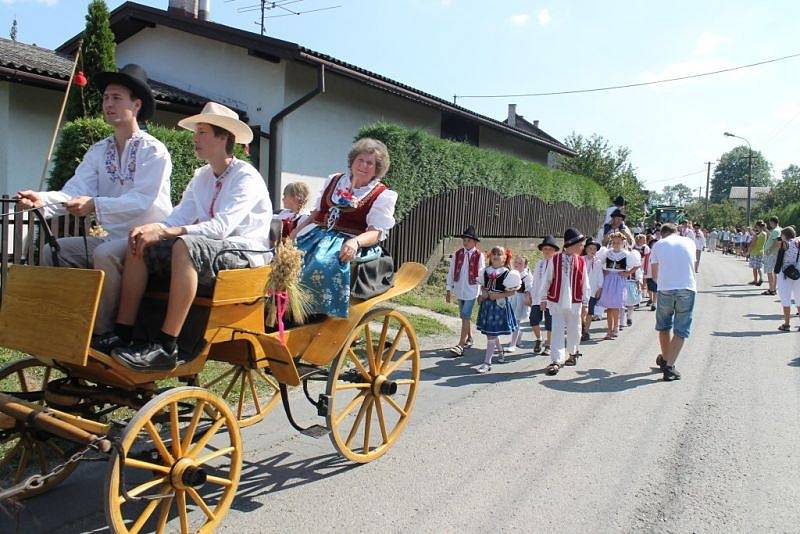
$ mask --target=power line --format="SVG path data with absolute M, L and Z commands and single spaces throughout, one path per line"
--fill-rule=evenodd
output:
M 800 57 L 800 53 L 795 53 L 789 55 L 778 57 L 744 65 L 689 75 L 658 80 L 647 82 L 642 82 L 585 89 L 569 90 L 549 92 L 535 93 L 502 94 L 490 95 L 454 95 L 454 98 L 506 98 L 529 97 L 550 96 L 594 92 L 607 91 L 653 85 L 667 83 L 684 80 L 720 74 L 754 67 Z
M 701 169 L 701 170 L 674 177 L 658 180 L 651 181 L 649 180 L 646 182 L 649 184 L 662 183 L 664 182 L 678 180 L 687 177 L 707 172 L 706 169 Z

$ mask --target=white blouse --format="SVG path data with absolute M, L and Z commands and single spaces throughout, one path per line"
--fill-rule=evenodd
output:
M 375 229 L 380 232 L 379 240 L 384 240 L 387 236 L 388 232 L 395 224 L 394 212 L 398 196 L 397 192 L 387 189 L 382 192 L 375 200 L 366 218 L 367 227 Z M 359 201 L 368 195 L 380 181 L 376 179 L 361 187 L 352 189 L 353 196 Z M 327 190 L 332 180 L 338 176 L 338 172 L 329 176 L 314 203 L 314 211 L 320 210 L 322 196 Z M 336 190 L 351 188 L 351 180 L 349 172 L 341 175 L 337 184 Z M 337 195 L 334 191 L 334 200 Z
M 508 273 L 503 282 L 503 289 L 509 291 L 521 287 L 521 277 L 519 272 L 513 269 L 509 269 L 506 267 L 495 268 L 491 266 L 487 266 L 479 272 L 479 280 L 482 286 L 484 283 L 484 273 L 491 275 L 496 273 L 498 277 L 507 271 Z
M 252 251 L 267 251 L 270 247 L 269 236 L 270 224 L 273 214 L 271 202 L 265 182 L 259 172 L 250 164 L 235 158 L 218 179 L 209 164 L 197 169 L 184 194 L 180 203 L 162 224 L 168 227 L 184 227 L 188 235 L 201 235 L 214 239 L 227 240 Z M 261 252 L 245 252 L 252 266 L 263 265 L 271 257 Z M 221 185 L 218 190 L 218 180 Z
M 45 204 L 64 202 L 79 196 L 94 197 L 96 219 L 108 234 L 107 239 L 127 239 L 129 231 L 134 227 L 163 220 L 172 210 L 170 195 L 171 158 L 165 146 L 146 132 L 139 130 L 126 142 L 120 158 L 113 135 L 101 140 L 90 147 L 73 175 L 60 190 L 38 193 Z M 67 212 L 63 206 L 52 206 L 44 209 L 47 216 L 61 215 Z

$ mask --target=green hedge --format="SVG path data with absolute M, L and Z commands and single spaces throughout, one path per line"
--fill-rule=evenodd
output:
M 795 227 L 795 229 L 800 229 L 800 202 L 794 202 L 796 203 L 789 204 L 779 209 L 773 210 L 774 213 L 770 213 L 771 216 L 773 214 L 779 218 L 780 224 L 783 228 L 790 225 Z
M 380 140 L 387 145 L 391 156 L 391 167 L 384 181 L 400 194 L 395 214 L 399 221 L 415 206 L 428 197 L 465 186 L 483 186 L 507 196 L 527 194 L 536 196 L 547 202 L 565 201 L 579 207 L 606 208 L 609 202 L 609 194 L 605 189 L 591 179 L 523 160 L 497 151 L 478 148 L 467 144 L 440 139 L 420 130 L 410 130 L 390 123 L 379 123 L 362 127 L 356 138 L 370 137 Z
M 54 154 L 54 165 L 48 184 L 49 190 L 59 190 L 72 175 L 90 146 L 113 133 L 113 128 L 101 118 L 82 118 L 66 123 L 63 127 L 58 145 Z M 165 145 L 171 156 L 172 161 L 171 194 L 173 204 L 177 205 L 196 168 L 203 166 L 204 162 L 195 157 L 191 131 L 177 129 L 151 124 L 147 128 L 148 132 Z M 236 145 L 236 158 L 250 160 L 245 154 L 242 145 Z

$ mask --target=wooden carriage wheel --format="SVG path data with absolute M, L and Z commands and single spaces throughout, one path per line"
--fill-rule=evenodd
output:
M 16 484 L 35 474 L 43 475 L 48 473 L 56 466 L 66 461 L 79 446 L 64 439 L 39 433 L 20 432 L 12 428 L 0 428 L 0 480 L 3 486 Z M 47 365 L 32 357 L 26 357 L 19 360 L 11 362 L 0 368 L 0 391 L 12 395 L 16 393 L 41 393 L 40 399 L 43 399 L 45 385 L 51 380 L 64 377 L 62 372 Z M 44 493 L 62 482 L 77 468 L 77 464 L 71 464 L 56 476 L 47 479 L 41 487 L 17 494 L 14 498 L 23 499 Z
M 326 392 L 329 398 L 327 422 L 333 444 L 342 455 L 355 462 L 366 463 L 379 458 L 393 445 L 407 424 L 413 407 L 420 378 L 420 352 L 417 337 L 412 325 L 400 312 L 386 309 L 375 309 L 368 313 L 350 335 L 342 350 L 332 365 Z
M 202 378 L 198 377 L 197 385 L 205 389 L 211 390 L 225 400 L 234 412 L 241 428 L 247 427 L 259 422 L 270 413 L 280 399 L 279 385 L 274 378 L 266 374 L 262 368 L 247 366 L 220 361 L 207 362 L 206 368 L 207 372 L 211 364 L 215 366 L 207 375 Z
M 140 409 L 127 425 L 121 438 L 120 449 L 112 455 L 106 481 L 105 508 L 109 527 L 117 533 L 135 533 L 143 531 L 164 532 L 170 519 L 176 519 L 181 533 L 196 532 L 212 532 L 219 524 L 231 506 L 238 485 L 242 464 L 242 444 L 236 417 L 226 402 L 207 390 L 195 387 L 177 387 L 156 396 Z M 143 459 L 142 455 L 154 448 L 153 453 Z M 127 498 L 122 490 L 123 475 Z

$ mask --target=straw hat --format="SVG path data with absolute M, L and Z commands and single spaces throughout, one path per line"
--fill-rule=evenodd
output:
M 200 113 L 183 119 L 178 122 L 178 126 L 191 131 L 195 131 L 196 125 L 200 123 L 210 124 L 224 129 L 235 135 L 235 143 L 248 144 L 253 140 L 253 134 L 251 128 L 241 121 L 237 113 L 223 105 L 213 102 L 207 102 Z

